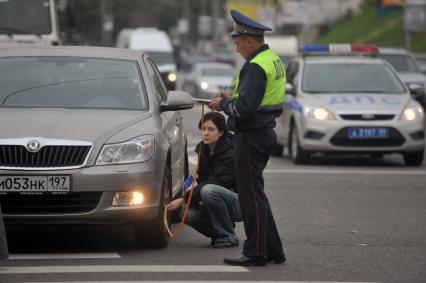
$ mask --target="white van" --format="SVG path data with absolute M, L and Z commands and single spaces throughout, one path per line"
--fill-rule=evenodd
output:
M 160 72 L 167 87 L 172 90 L 175 89 L 176 78 L 176 64 L 173 55 L 173 49 L 171 41 L 169 37 L 165 31 L 159 30 L 156 28 L 139 28 L 135 29 L 122 29 L 118 35 L 116 43 L 116 47 L 122 48 L 126 48 L 134 50 L 140 50 L 149 55 L 157 65 Z
M 60 41 L 58 33 L 58 26 L 55 8 L 54 0 L 0 0 L 0 47 L 6 47 L 20 45 L 59 45 Z

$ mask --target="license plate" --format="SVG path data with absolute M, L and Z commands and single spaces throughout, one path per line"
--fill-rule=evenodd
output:
M 39 176 L 22 176 L 2 175 L 0 178 L 0 193 L 12 193 L 16 192 L 21 193 L 66 193 L 71 190 L 71 180 L 70 176 L 57 175 Z
M 349 139 L 366 139 L 370 138 L 385 139 L 389 138 L 389 129 L 387 128 L 349 128 L 348 131 L 348 135 Z

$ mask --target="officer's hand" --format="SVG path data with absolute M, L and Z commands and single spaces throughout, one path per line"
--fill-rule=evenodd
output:
M 224 98 L 229 98 L 230 96 L 230 95 L 227 91 L 223 90 L 220 90 L 219 93 L 219 97 Z
M 172 201 L 168 204 L 167 205 L 167 210 L 170 211 L 174 211 L 182 207 L 185 203 L 184 199 L 183 198 L 179 198 L 177 199 Z
M 222 100 L 222 98 L 216 98 L 214 99 L 210 102 L 209 107 L 214 110 L 220 111 L 221 110 L 220 103 Z

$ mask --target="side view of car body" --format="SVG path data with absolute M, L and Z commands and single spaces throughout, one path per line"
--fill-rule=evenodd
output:
M 311 153 L 340 154 L 347 154 L 368 153 L 378 157 L 388 153 L 401 153 L 407 165 L 417 166 L 423 163 L 425 145 L 424 136 L 425 126 L 424 111 L 418 102 L 411 98 L 409 91 L 389 64 L 381 60 L 367 57 L 345 56 L 331 56 L 308 56 L 294 60 L 287 66 L 287 80 L 286 95 L 283 114 L 278 118 L 276 130 L 278 143 L 278 147 L 287 146 L 294 163 L 301 164 L 309 162 Z
M 403 82 L 407 85 L 411 92 L 413 97 L 421 104 L 426 108 L 426 75 L 422 73 L 422 72 L 413 55 L 409 52 L 403 49 L 393 48 L 379 48 L 379 52 L 376 56 L 385 60 L 391 64 L 395 69 Z
M 186 74 L 183 80 L 182 85 L 182 89 L 197 98 L 208 99 L 216 97 L 221 89 L 229 89 L 233 86 L 235 74 L 235 68 L 229 64 L 221 63 L 196 63 L 190 72 Z
M 181 192 L 183 180 L 188 170 L 185 135 L 179 110 L 192 108 L 193 104 L 189 94 L 176 91 L 167 92 L 159 72 L 151 58 L 140 52 L 122 49 L 95 47 L 23 47 L 0 50 L 0 167 L 0 201 L 6 224 L 131 224 L 135 226 L 135 238 L 138 245 L 160 248 L 167 247 L 168 237 L 163 219 L 164 207 L 172 198 Z

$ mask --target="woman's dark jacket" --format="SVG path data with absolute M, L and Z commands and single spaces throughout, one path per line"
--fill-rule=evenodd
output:
M 233 150 L 233 135 L 230 132 L 219 139 L 214 149 L 213 153 L 210 153 L 210 149 L 208 145 L 201 142 L 196 146 L 195 152 L 198 154 L 201 149 L 200 163 L 198 169 L 198 176 L 197 181 L 198 185 L 194 189 L 194 190 L 191 202 L 197 203 L 197 202 L 201 201 L 200 191 L 206 184 L 213 184 L 221 186 L 231 190 L 235 191 L 236 186 L 235 182 Z M 189 195 L 189 189 L 184 198 L 187 202 Z

